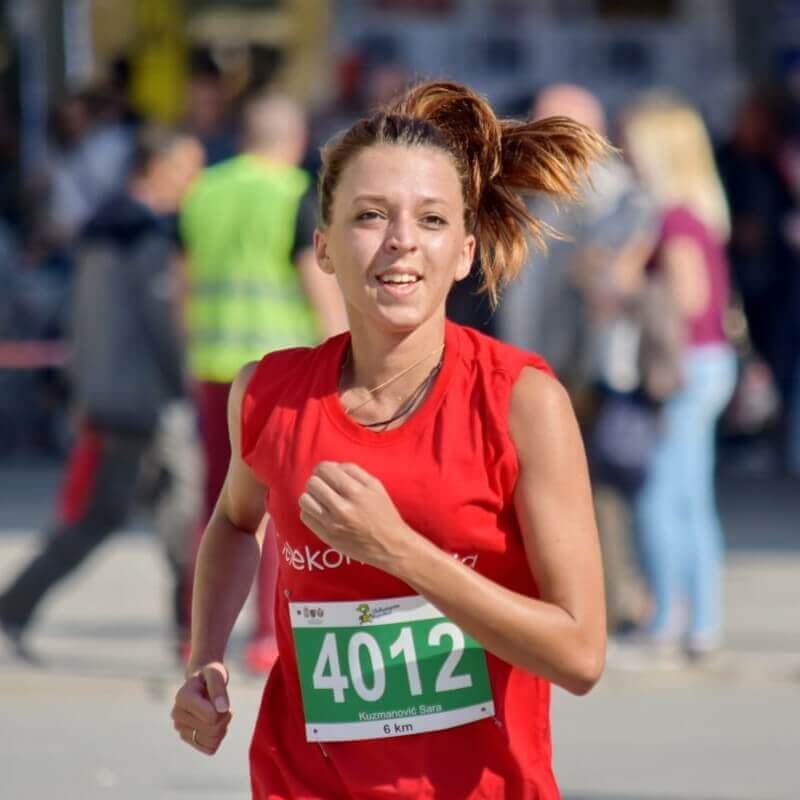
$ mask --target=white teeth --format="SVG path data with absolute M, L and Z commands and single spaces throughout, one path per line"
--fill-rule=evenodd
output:
M 394 275 L 388 275 L 380 277 L 381 282 L 402 284 L 414 282 L 418 280 L 417 276 L 409 274 L 396 274 Z

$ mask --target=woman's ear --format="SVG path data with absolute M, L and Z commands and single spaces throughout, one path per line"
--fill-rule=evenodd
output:
M 455 273 L 455 281 L 460 281 L 467 277 L 470 273 L 475 254 L 476 242 L 476 237 L 472 234 L 468 234 L 465 238 L 457 267 Z
M 328 253 L 327 243 L 325 233 L 317 228 L 314 233 L 314 249 L 317 262 L 321 270 L 327 274 L 334 274 L 335 271 L 330 257 Z

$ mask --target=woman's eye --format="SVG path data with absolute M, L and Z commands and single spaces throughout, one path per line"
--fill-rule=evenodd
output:
M 381 218 L 382 216 L 379 211 L 371 210 L 359 212 L 356 219 L 360 221 L 367 221 Z
M 435 227 L 441 227 L 447 224 L 446 220 L 442 217 L 438 215 L 426 215 L 422 220 L 424 224 Z

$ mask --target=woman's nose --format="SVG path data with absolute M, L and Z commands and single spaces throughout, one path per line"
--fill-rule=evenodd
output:
M 386 245 L 391 252 L 406 251 L 415 249 L 416 245 L 415 229 L 412 220 L 404 216 L 402 216 L 393 220 L 387 232 Z

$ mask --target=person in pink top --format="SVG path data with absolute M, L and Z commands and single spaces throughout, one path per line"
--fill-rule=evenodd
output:
M 321 269 L 336 276 L 346 303 L 351 330 L 315 347 L 274 352 L 243 370 L 234 383 L 229 406 L 232 458 L 225 485 L 201 546 L 195 584 L 190 665 L 172 711 L 173 724 L 183 740 L 205 754 L 217 751 L 230 721 L 224 649 L 257 567 L 259 544 L 253 534 L 263 514 L 265 491 L 280 554 L 276 618 L 279 657 L 267 682 L 250 752 L 252 791 L 255 799 L 401 798 L 558 800 L 559 792 L 552 772 L 549 715 L 550 682 L 582 695 L 596 683 L 603 668 L 606 636 L 602 572 L 584 452 L 569 398 L 541 358 L 446 321 L 445 302 L 453 283 L 466 277 L 478 249 L 485 289 L 492 298 L 520 271 L 528 235 L 540 241 L 542 230 L 518 194 L 533 189 L 572 197 L 590 161 L 608 151 L 600 135 L 564 117 L 528 122 L 498 120 L 485 100 L 459 83 L 424 83 L 340 135 L 323 150 L 320 227 L 314 238 Z
M 660 231 L 649 273 L 664 280 L 683 323 L 682 386 L 663 403 L 661 432 L 646 482 L 637 500 L 641 549 L 653 599 L 653 613 L 646 632 L 653 653 L 682 658 L 682 651 L 699 658 L 720 646 L 722 631 L 721 581 L 723 538 L 714 499 L 715 425 L 731 397 L 736 379 L 736 359 L 723 325 L 729 297 L 729 270 L 724 246 L 729 233 L 729 213 L 705 127 L 697 111 L 674 98 L 648 98 L 630 108 L 623 118 L 624 147 L 642 182 L 661 209 Z

